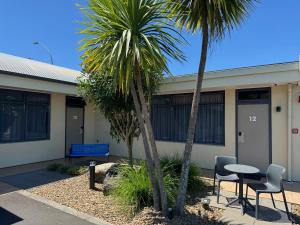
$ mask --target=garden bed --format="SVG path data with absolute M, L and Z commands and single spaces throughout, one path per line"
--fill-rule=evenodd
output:
M 150 208 L 146 208 L 134 217 L 125 214 L 111 196 L 104 196 L 102 190 L 102 184 L 96 184 L 96 190 L 89 190 L 89 182 L 88 175 L 84 174 L 67 179 L 51 183 L 30 189 L 28 190 L 33 193 L 67 206 L 102 219 L 110 223 L 118 225 L 130 224 L 131 225 L 148 225 L 157 224 L 168 225 L 172 224 L 176 225 L 183 224 L 223 224 L 216 221 L 222 216 L 222 210 L 216 208 L 204 209 L 201 203 L 194 196 L 189 199 L 189 203 L 186 208 L 186 216 L 169 220 L 162 217 L 156 212 Z
M 292 211 L 293 219 L 294 219 L 296 224 L 300 224 L 300 205 L 296 204 L 292 204 Z

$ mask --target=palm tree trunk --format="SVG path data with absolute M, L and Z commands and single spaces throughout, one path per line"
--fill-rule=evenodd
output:
M 194 91 L 191 112 L 188 130 L 183 159 L 183 163 L 182 168 L 180 182 L 177 195 L 176 206 L 176 214 L 180 216 L 184 214 L 184 208 L 186 197 L 186 193 L 188 180 L 188 176 L 191 160 L 191 155 L 194 139 L 195 130 L 196 126 L 198 111 L 202 85 L 203 78 L 205 69 L 208 45 L 209 40 L 208 27 L 207 21 L 203 23 L 202 37 L 202 45 L 200 61 L 198 70 L 198 74 L 196 84 L 196 88 Z
M 158 153 L 157 148 L 154 137 L 148 109 L 143 89 L 142 77 L 141 76 L 140 70 L 138 67 L 138 63 L 136 63 L 136 73 L 138 93 L 141 104 L 142 109 L 142 113 L 144 117 L 147 132 L 149 139 L 148 138 L 152 151 L 152 153 L 155 165 L 156 176 L 157 176 L 160 194 L 161 205 L 162 209 L 162 214 L 167 217 L 168 210 L 167 193 L 166 195 L 163 179 L 163 177 L 160 165 L 160 159 Z
M 128 151 L 128 158 L 129 164 L 132 168 L 133 164 L 133 156 L 132 152 L 133 144 L 132 146 L 133 142 L 132 137 L 128 137 L 130 138 L 127 138 L 126 143 Z
M 150 179 L 153 189 L 153 193 L 154 209 L 158 211 L 159 211 L 160 207 L 160 202 L 158 186 L 154 171 L 154 165 L 150 150 L 150 148 L 147 140 L 147 136 L 144 123 L 142 116 L 140 104 L 138 100 L 137 93 L 133 83 L 132 81 L 131 88 L 131 92 L 136 111 L 137 116 L 139 123 L 143 141 L 146 158 L 146 162 Z

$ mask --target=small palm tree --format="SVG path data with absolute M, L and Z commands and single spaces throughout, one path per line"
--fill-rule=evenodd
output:
M 225 36 L 226 31 L 230 31 L 241 24 L 255 0 L 169 0 L 167 7 L 170 11 L 171 17 L 175 19 L 179 28 L 185 28 L 190 31 L 193 32 L 201 31 L 202 35 L 202 46 L 195 91 L 194 92 L 187 136 L 183 159 L 184 160 L 178 192 L 176 206 L 176 212 L 178 215 L 182 215 L 184 211 L 184 206 L 188 179 L 188 175 L 191 159 L 191 155 L 194 138 L 196 124 L 198 112 L 200 96 L 205 68 L 208 47 L 210 42 L 218 40 Z
M 83 50 L 82 56 L 84 69 L 88 72 L 102 74 L 110 74 L 118 89 L 125 94 L 131 92 L 134 102 L 144 144 L 147 161 L 148 170 L 154 191 L 154 206 L 157 210 L 161 206 L 163 212 L 166 216 L 167 210 L 167 199 L 164 187 L 162 173 L 160 167 L 160 162 L 154 138 L 144 92 L 144 83 L 150 86 L 149 78 L 153 75 L 153 71 L 158 71 L 169 73 L 167 65 L 167 56 L 179 60 L 183 60 L 184 58 L 181 51 L 176 47 L 175 43 L 182 43 L 177 34 L 170 34 L 174 31 L 170 26 L 170 21 L 167 15 L 163 11 L 164 2 L 156 0 L 90 0 L 87 9 L 84 10 L 86 17 L 84 24 L 86 28 L 80 32 L 85 36 L 82 42 L 81 50 Z

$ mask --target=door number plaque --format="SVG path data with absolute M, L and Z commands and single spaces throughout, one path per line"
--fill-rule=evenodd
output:
M 256 116 L 249 116 L 249 121 L 252 122 L 256 122 L 256 118 L 257 120 Z

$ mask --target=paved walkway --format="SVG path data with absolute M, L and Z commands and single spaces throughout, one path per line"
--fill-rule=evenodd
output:
M 300 182 L 284 182 L 285 193 L 286 195 L 287 201 L 291 203 L 300 204 Z M 235 192 L 235 184 L 231 182 L 222 182 L 221 185 L 221 189 L 227 191 L 231 192 Z M 207 179 L 211 181 L 213 180 L 213 171 L 211 170 L 204 170 L 203 168 L 203 178 Z M 274 199 L 279 201 L 283 201 L 282 196 L 282 194 L 274 194 Z M 263 194 L 259 197 L 270 199 L 270 195 L 268 194 Z M 255 196 L 255 192 L 250 189 L 249 190 L 249 195 L 251 196 Z M 246 190 L 246 186 L 244 184 L 244 191 Z
M 247 225 L 251 224 L 260 225 L 267 225 L 276 224 L 287 225 L 291 224 L 286 215 L 284 206 L 283 202 L 275 201 L 277 209 L 274 209 L 272 203 L 270 199 L 262 198 L 260 200 L 260 207 L 259 220 L 255 219 L 255 210 L 247 210 L 246 214 L 242 215 L 241 210 L 239 205 L 236 205 L 228 207 L 224 206 L 228 203 L 228 201 L 235 197 L 233 193 L 222 190 L 220 198 L 220 204 L 218 204 L 216 200 L 216 196 L 210 196 L 211 201 L 210 205 L 216 207 L 224 209 L 224 213 L 220 221 L 230 224 L 235 225 Z M 255 200 L 250 198 L 251 205 L 255 205 Z M 288 204 L 289 210 L 291 210 L 291 206 L 292 205 Z
M 55 208 L 41 202 L 28 197 L 18 192 L 11 192 L 7 194 L 0 195 L 0 225 L 9 225 L 13 224 L 18 225 L 72 225 L 93 225 L 95 224 L 79 218 L 79 217 L 66 213 L 61 210 Z
M 29 166 L 25 166 L 0 170 L 0 225 L 80 225 L 107 225 L 107 223 L 89 215 L 79 212 L 74 209 L 58 204 L 26 191 L 26 189 L 68 178 L 69 176 L 45 170 L 45 165 L 36 164 L 38 165 L 32 165 L 33 169 Z

